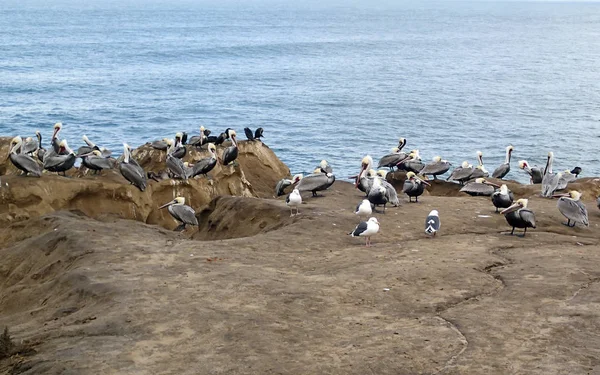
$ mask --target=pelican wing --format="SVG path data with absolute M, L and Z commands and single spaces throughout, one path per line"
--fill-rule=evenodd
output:
M 501 165 L 493 171 L 492 176 L 494 178 L 501 179 L 507 175 L 510 170 L 510 164 L 506 163 L 505 163 Z
M 280 196 L 285 194 L 284 191 L 286 188 L 292 184 L 292 180 L 286 179 L 281 179 L 277 184 L 275 189 L 276 195 L 276 196 Z
M 449 163 L 439 162 L 435 162 L 425 165 L 425 166 L 420 172 L 421 175 L 440 175 L 445 173 L 449 170 L 450 166 L 450 164 Z
M 39 143 L 37 139 L 33 139 L 30 141 L 25 141 L 23 144 L 22 148 L 21 153 L 26 154 L 32 153 L 36 151 L 39 147 Z
M 388 200 L 389 203 L 395 206 L 399 206 L 400 204 L 397 194 L 396 190 L 395 189 L 391 184 L 384 180 L 381 180 L 381 184 L 386 190 L 386 196 Z
M 113 169 L 116 162 L 116 160 L 112 158 L 96 157 L 91 157 L 91 156 L 87 158 L 87 163 L 96 168 L 97 169 Z
M 142 168 L 135 164 L 126 163 L 123 162 L 119 164 L 119 169 L 124 178 L 133 184 L 137 187 L 142 191 L 144 191 L 147 185 L 146 175 Z
M 473 172 L 473 168 L 467 168 L 457 167 L 459 168 L 455 168 L 448 179 L 449 180 L 454 180 L 459 181 L 468 179 L 471 176 Z
M 563 197 L 558 200 L 557 205 L 559 210 L 566 218 L 576 222 L 579 222 L 585 225 L 589 225 L 588 214 L 587 210 L 585 206 L 581 201 Z
M 231 146 L 226 148 L 223 152 L 222 161 L 224 165 L 227 165 L 231 163 L 237 159 L 238 155 L 238 148 L 235 146 Z
M 536 223 L 535 216 L 534 212 L 529 209 L 525 208 L 523 208 L 518 211 L 520 216 L 522 220 L 531 225 L 531 227 L 535 228 L 536 227 Z
M 17 168 L 35 176 L 40 177 L 42 173 L 41 169 L 39 165 L 33 158 L 28 155 L 24 154 L 10 154 L 10 158 L 12 162 Z
M 378 163 L 378 168 L 383 167 L 392 167 L 396 166 L 399 162 L 406 158 L 407 155 L 405 153 L 401 152 L 402 153 L 394 153 L 386 155 L 381 158 Z
M 151 145 L 154 149 L 163 150 L 167 150 L 168 146 L 166 142 L 161 140 L 157 140 L 159 141 L 153 141 L 151 144 Z
M 168 155 L 166 159 L 166 165 L 169 170 L 177 177 L 183 179 L 187 179 L 187 176 L 185 172 L 185 167 L 182 161 L 172 155 Z
M 471 182 L 472 183 L 467 183 L 464 187 L 460 189 L 460 192 L 464 192 L 468 194 L 473 195 L 491 196 L 495 191 L 494 187 L 483 183 Z
M 196 176 L 200 174 L 205 174 L 211 171 L 216 165 L 217 160 L 216 159 L 212 157 L 207 157 L 209 158 L 204 158 L 195 163 L 193 169 L 192 176 Z
M 95 150 L 93 148 L 89 146 L 80 146 L 77 152 L 77 156 L 80 157 L 81 157 L 81 155 L 87 154 Z
M 329 180 L 326 174 L 320 173 L 316 174 L 312 174 L 308 175 L 301 179 L 297 186 L 298 191 L 308 191 L 321 190 L 329 184 Z
M 186 224 L 193 225 L 198 225 L 197 219 L 195 215 L 195 211 L 190 207 L 186 205 L 171 205 L 169 210 L 175 219 Z

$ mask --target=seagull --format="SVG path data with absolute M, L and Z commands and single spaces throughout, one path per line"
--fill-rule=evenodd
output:
M 366 247 L 371 247 L 371 236 L 377 234 L 379 230 L 379 223 L 376 217 L 371 217 L 368 221 L 360 222 L 352 232 L 347 233 L 353 237 L 360 237 L 358 236 L 366 237 L 366 244 L 365 242 Z
M 364 199 L 356 208 L 355 214 L 359 216 L 360 217 L 364 216 L 367 217 L 371 215 L 372 215 L 374 206 L 368 199 Z
M 441 224 L 438 212 L 437 210 L 432 210 L 427 217 L 425 223 L 425 233 L 428 235 L 435 236 L 438 231 L 439 231 Z
M 185 230 L 186 225 L 198 226 L 198 222 L 195 215 L 195 211 L 189 206 L 185 204 L 185 197 L 176 197 L 174 200 L 159 207 L 161 209 L 167 207 L 169 212 L 174 219 L 181 223 L 174 231 L 181 231 Z
M 298 206 L 303 203 L 302 202 L 302 198 L 298 189 L 296 188 L 287 196 L 286 201 L 286 205 L 291 208 L 290 209 L 291 212 L 290 217 L 295 216 L 299 214 L 298 210 Z M 295 207 L 296 212 L 294 215 L 293 211 Z

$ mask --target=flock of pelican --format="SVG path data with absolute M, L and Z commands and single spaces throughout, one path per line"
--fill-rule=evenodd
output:
M 49 149 L 43 148 L 41 132 L 36 131 L 36 137 L 13 137 L 9 149 L 9 159 L 24 175 L 41 176 L 43 170 L 65 175 L 66 171 L 74 167 L 77 158 L 81 158 L 81 164 L 96 173 L 101 170 L 117 168 L 125 179 L 142 191 L 146 190 L 148 177 L 156 180 L 157 176 L 145 171 L 133 157 L 131 148 L 127 143 L 123 143 L 123 155 L 118 159 L 112 158 L 110 150 L 96 145 L 86 136 L 81 137 L 85 144 L 75 152 L 69 146 L 66 140 L 58 138 L 63 125 L 58 123 L 54 125 Z M 362 158 L 359 174 L 353 176 L 355 187 L 365 194 L 365 198 L 358 204 L 355 214 L 367 218 L 380 206 L 384 214 L 387 205 L 400 206 L 397 190 L 385 179 L 388 172 L 379 168 L 405 170 L 407 175 L 401 191 L 409 197 L 409 203 L 417 202 L 431 181 L 450 171 L 452 164 L 438 156 L 428 163 L 423 163 L 418 150 L 402 151 L 407 142 L 405 138 L 400 138 L 398 146 L 379 160 L 376 172 L 372 157 L 368 155 Z M 186 181 L 196 176 L 205 176 L 219 163 L 225 166 L 235 165 L 238 154 L 237 134 L 233 129 L 228 128 L 217 136 L 211 135 L 211 131 L 201 126 L 199 135 L 192 136 L 188 141 L 187 133 L 176 133 L 174 139 L 166 138 L 150 143 L 153 148 L 164 151 L 168 177 Z M 475 196 L 490 196 L 497 213 L 500 208 L 513 232 L 516 228 L 522 228 L 524 236 L 528 228 L 536 228 L 535 215 L 528 205 L 528 199 L 516 200 L 506 184 L 498 185 L 486 180 L 490 175 L 484 165 L 482 151 L 476 151 L 477 165 L 473 166 L 467 160 L 452 170 L 447 180 L 456 182 L 462 186 L 460 191 Z M 581 200 L 581 192 L 572 190 L 561 195 L 556 192 L 566 189 L 568 184 L 576 179 L 581 172 L 579 167 L 561 172 L 553 173 L 554 154 L 549 151 L 544 168 L 532 166 L 525 160 L 518 161 L 519 168 L 529 174 L 531 184 L 541 184 L 541 197 L 558 198 L 557 208 L 567 219 L 565 225 L 572 226 L 579 224 L 589 226 L 587 209 Z M 279 181 L 275 189 L 277 196 L 284 195 L 287 187 L 294 186 L 285 199 L 292 217 L 300 213 L 298 209 L 302 202 L 302 192 L 311 192 L 313 197 L 332 186 L 336 179 L 331 167 L 326 160 L 322 160 L 312 173 L 305 176 L 301 174 Z M 168 207 L 168 211 L 180 224 L 177 230 L 184 230 L 186 225 L 198 225 L 194 210 L 186 205 L 184 197 L 178 197 L 159 208 Z M 379 231 L 379 222 L 373 217 L 360 223 L 350 235 L 366 237 L 366 246 L 370 245 L 370 237 Z M 503 179 L 511 171 L 511 158 L 515 147 L 507 146 L 505 162 L 492 171 L 492 178 Z M 202 148 L 205 145 L 210 155 L 192 164 L 182 161 L 189 147 Z M 439 212 L 433 209 L 426 218 L 425 233 L 435 235 L 440 227 Z M 246 127 L 244 131 L 248 140 L 253 141 L 263 138 L 263 129 L 259 128 L 254 131 Z M 216 146 L 228 140 L 232 143 L 218 155 Z M 600 209 L 600 196 L 597 201 Z

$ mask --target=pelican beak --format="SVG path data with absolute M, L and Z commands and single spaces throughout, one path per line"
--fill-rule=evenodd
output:
M 562 194 L 553 194 L 552 197 L 554 198 L 569 197 L 570 197 L 570 194 L 569 193 L 566 193 Z
M 400 162 L 395 165 L 398 166 L 401 164 L 402 164 L 409 159 L 410 159 L 410 156 L 406 156 L 405 158 L 400 161 Z
M 491 182 L 490 182 L 486 180 L 485 182 L 484 180 L 484 184 L 487 184 L 496 188 L 500 188 L 500 186 Z
M 420 178 L 421 177 L 415 177 L 420 181 L 422 181 L 420 182 L 428 186 L 431 186 L 431 184 L 426 181 L 425 180 Z
M 78 155 L 78 157 L 85 157 L 90 156 L 95 154 L 93 152 L 89 152 L 89 153 Z
M 521 208 L 520 204 L 516 203 L 505 209 L 500 212 L 502 214 L 506 214 L 517 210 Z
M 167 203 L 159 207 L 159 209 L 162 209 L 171 205 L 177 202 L 174 200 L 172 201 Z

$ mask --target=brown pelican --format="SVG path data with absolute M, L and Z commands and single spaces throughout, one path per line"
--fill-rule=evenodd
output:
M 385 213 L 386 204 L 388 203 L 389 199 L 386 188 L 383 186 L 379 177 L 375 177 L 372 182 L 370 190 L 368 191 L 367 198 L 370 202 L 376 206 L 383 205 L 383 213 Z
M 512 230 L 510 234 L 513 235 L 515 228 L 524 228 L 523 237 L 524 237 L 528 228 L 536 228 L 536 225 L 534 212 L 527 208 L 528 203 L 528 199 L 518 199 L 514 204 L 500 212 L 504 214 L 507 221 L 510 226 L 512 226 Z
M 176 197 L 174 200 L 159 207 L 160 210 L 168 206 L 168 210 L 172 217 L 181 224 L 173 230 L 177 231 L 181 231 L 185 230 L 186 225 L 198 226 L 198 221 L 195 215 L 195 211 L 189 206 L 185 204 L 185 197 Z
M 163 138 L 162 140 L 158 140 L 154 141 L 151 143 L 151 147 L 152 147 L 155 149 L 163 151 L 166 151 L 168 147 L 168 145 L 166 141 L 167 138 Z
M 460 189 L 460 192 L 464 192 L 472 196 L 491 196 L 499 186 L 487 181 L 483 178 L 478 178 L 473 181 L 466 184 Z
M 38 160 L 43 163 L 43 161 L 44 157 L 47 152 L 47 151 L 42 145 L 42 136 L 40 132 L 38 131 L 36 131 L 36 135 L 38 140 L 38 148 L 36 152 Z
M 447 181 L 457 181 L 461 184 L 464 184 L 465 181 L 469 180 L 471 175 L 472 175 L 474 169 L 473 168 L 467 161 L 464 161 L 461 166 L 454 169 L 451 174 L 447 179 Z
M 93 150 L 92 152 L 85 154 L 81 155 L 82 161 L 82 165 L 95 172 L 96 173 L 104 169 L 110 169 L 114 168 L 116 164 L 116 160 L 113 158 L 108 158 L 103 156 L 101 150 Z
M 570 191 L 569 193 L 557 195 L 553 195 L 560 198 L 557 203 L 557 207 L 561 214 L 568 219 L 567 223 L 563 223 L 563 224 L 573 228 L 578 222 L 589 227 L 588 213 L 586 207 L 580 199 L 582 194 L 577 191 Z
M 21 153 L 26 154 L 33 154 L 39 147 L 39 138 L 38 136 L 35 140 L 31 137 L 27 137 L 23 142 Z M 36 131 L 36 137 L 38 132 L 37 133 Z
M 360 217 L 364 216 L 366 217 L 372 215 L 372 214 L 374 207 L 368 199 L 365 199 L 361 201 L 361 203 L 356 207 L 355 214 Z
M 427 217 L 425 221 L 425 234 L 435 236 L 438 231 L 439 231 L 441 224 L 438 211 L 436 210 L 432 210 Z
M 600 196 L 598 196 L 597 199 L 596 204 L 597 202 L 597 206 L 600 210 Z
M 59 149 L 57 153 L 49 153 L 44 157 L 43 168 L 51 172 L 56 172 L 58 173 L 63 172 L 63 176 L 65 176 L 67 170 L 71 169 L 74 165 L 77 158 L 76 154 L 70 149 L 66 140 L 62 140 L 59 144 Z
M 373 161 L 372 156 L 368 155 L 362 158 L 361 165 L 361 170 L 356 177 L 355 183 L 355 187 L 368 195 L 368 191 L 370 188 L 370 182 L 368 179 L 368 175 L 371 169 L 372 163 L 373 165 Z
M 361 171 L 356 178 L 355 186 L 362 191 L 368 196 L 375 180 L 377 179 L 379 184 L 386 190 L 385 195 L 388 203 L 389 203 L 396 207 L 400 205 L 400 202 L 398 198 L 397 193 L 394 187 L 382 177 L 378 176 L 378 173 L 372 169 L 373 160 L 371 156 L 367 155 L 361 160 Z
M 542 180 L 542 184 L 541 189 L 543 197 L 551 197 L 558 188 L 560 180 L 562 176 L 561 172 L 554 174 L 552 171 L 554 156 L 553 152 L 549 152 L 548 155 L 546 166 L 544 170 L 544 174 Z
M 381 170 L 377 170 L 376 175 L 377 173 L 377 177 L 378 176 L 384 180 L 386 180 L 386 179 L 388 172 L 389 171 Z
M 379 230 L 379 222 L 375 217 L 371 217 L 368 221 L 359 223 L 353 231 L 348 234 L 353 237 L 357 237 L 361 236 L 366 238 L 366 244 L 365 242 L 366 247 L 371 247 L 371 236 L 377 234 Z
M 501 164 L 498 168 L 495 169 L 492 175 L 493 178 L 501 179 L 503 178 L 509 173 L 510 169 L 510 162 L 512 153 L 514 149 L 515 148 L 511 145 L 506 148 L 506 152 L 505 163 Z
M 335 181 L 335 176 L 330 173 L 326 174 L 320 173 L 315 174 L 311 174 L 298 179 L 294 182 L 297 183 L 296 187 L 300 192 L 305 191 L 311 191 L 313 197 L 317 197 L 317 191 L 322 191 L 328 189 Z
M 227 131 L 222 133 L 218 136 L 207 136 L 207 142 L 214 143 L 216 146 L 221 145 L 229 138 Z
M 530 176 L 530 183 L 535 184 L 541 183 L 543 178 L 543 173 L 542 169 L 536 166 L 532 167 L 529 164 L 526 160 L 522 160 L 520 161 L 519 162 L 519 167 L 527 172 Z
M 278 182 L 275 189 L 276 195 L 278 197 L 285 194 L 284 190 L 289 186 L 300 181 L 302 179 L 302 175 L 301 174 L 297 174 L 291 179 L 283 179 Z
M 419 153 L 419 150 L 413 150 L 409 155 L 409 157 L 405 159 L 398 164 L 398 169 L 401 169 L 414 172 L 415 174 L 420 173 L 420 171 L 426 166 L 421 160 Z
M 379 160 L 377 168 L 386 167 L 391 169 L 396 166 L 409 155 L 400 151 L 406 146 L 406 141 L 404 138 L 400 138 L 398 147 L 392 148 L 392 153 L 384 156 Z
M 238 155 L 238 146 L 236 138 L 236 132 L 230 128 L 228 131 L 228 137 L 231 138 L 232 145 L 228 147 L 223 151 L 221 161 L 223 165 L 229 165 L 237 159 Z
M 473 169 L 473 172 L 469 178 L 471 179 L 478 178 L 486 178 L 490 175 L 489 174 L 485 167 L 483 163 L 482 155 L 483 155 L 481 151 L 477 151 L 477 157 L 479 165 Z
M 204 126 L 200 126 L 200 135 L 196 136 L 192 136 L 189 141 L 189 144 L 200 148 L 206 143 L 207 143 L 207 135 L 205 134 L 206 128 L 205 130 Z
M 321 161 L 318 167 L 317 168 L 318 170 L 319 168 L 322 173 L 333 173 L 332 168 L 326 160 L 321 160 Z
M 419 174 L 423 176 L 430 175 L 434 176 L 432 177 L 437 180 L 437 176 L 446 173 L 450 168 L 451 164 L 446 160 L 442 160 L 441 156 L 435 156 L 432 162 L 428 164 L 421 170 Z
M 92 151 L 97 150 L 101 152 L 101 156 L 105 157 L 106 158 L 110 157 L 113 153 L 111 151 L 106 149 L 107 148 L 101 148 L 89 140 L 89 138 L 85 135 L 84 134 L 82 138 L 86 145 L 87 146 L 82 146 L 78 149 L 77 154 L 78 157 L 80 157 L 84 154 L 90 154 Z
M 30 156 L 22 152 L 23 150 L 22 146 L 22 142 L 23 142 L 21 137 L 14 137 L 11 142 L 9 149 L 9 157 L 13 165 L 20 170 L 26 175 L 30 174 L 37 177 L 40 177 L 42 173 L 41 169 L 38 163 Z M 20 149 L 22 153 L 16 153 Z
M 217 163 L 216 147 L 211 143 L 208 144 L 208 149 L 210 156 L 202 159 L 195 163 L 193 167 L 192 177 L 199 175 L 203 175 L 207 178 L 207 174 L 214 169 Z
M 60 140 L 58 137 L 59 134 L 62 129 L 62 123 L 58 122 L 60 123 L 55 123 L 54 127 L 53 128 L 53 134 L 51 138 L 51 142 L 52 148 L 53 148 L 55 153 L 59 154 L 60 152 L 60 148 L 59 143 L 60 145 Z
M 290 209 L 290 213 L 291 211 L 290 217 L 294 216 L 299 214 L 298 210 L 298 206 L 303 203 L 302 202 L 302 198 L 298 189 L 296 188 L 287 196 L 286 201 L 286 205 L 291 208 Z M 294 208 L 296 209 L 296 213 L 294 215 Z
M 509 190 L 506 184 L 502 184 L 499 190 L 494 192 L 491 197 L 492 202 L 495 207 L 497 213 L 499 208 L 507 208 L 511 206 L 513 202 L 514 198 L 512 194 Z
M 187 153 L 187 149 L 183 143 L 184 135 L 185 133 L 178 132 L 175 136 L 175 140 L 174 147 L 170 153 L 174 158 L 180 159 L 184 158 Z
M 182 179 L 187 181 L 188 175 L 187 177 L 186 169 L 181 159 L 174 156 L 173 154 L 177 149 L 173 140 L 171 139 L 167 139 L 167 146 L 168 144 L 167 154 L 165 162 L 168 170 L 170 171 L 174 178 Z
M 139 164 L 131 156 L 131 149 L 128 144 L 124 143 L 123 146 L 124 146 L 123 161 L 119 165 L 119 169 L 124 178 L 143 192 L 147 186 L 147 181 L 146 174 Z
M 418 196 L 422 195 L 425 189 L 425 185 L 430 185 L 430 184 L 416 176 L 413 171 L 407 173 L 405 182 L 404 180 L 403 191 L 404 193 L 409 196 L 409 202 L 412 202 L 412 197 L 415 197 L 415 202 L 418 203 Z

